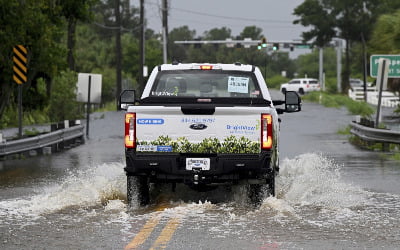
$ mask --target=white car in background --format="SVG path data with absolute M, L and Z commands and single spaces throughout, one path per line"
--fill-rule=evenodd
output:
M 281 84 L 280 90 L 282 93 L 286 93 L 286 91 L 295 91 L 302 95 L 309 92 L 314 91 L 320 91 L 320 85 L 317 79 L 311 78 L 295 78 L 297 79 L 293 79 L 287 83 Z

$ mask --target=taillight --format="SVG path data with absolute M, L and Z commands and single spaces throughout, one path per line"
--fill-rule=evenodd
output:
M 125 147 L 128 148 L 135 148 L 136 146 L 136 114 L 134 113 L 126 113 L 125 116 Z
M 271 149 L 273 145 L 273 138 L 272 119 L 272 115 L 268 114 L 261 114 L 261 149 Z

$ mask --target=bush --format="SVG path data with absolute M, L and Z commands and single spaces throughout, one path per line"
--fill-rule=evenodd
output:
M 325 81 L 325 91 L 328 93 L 334 94 L 337 93 L 337 79 L 335 76 L 334 78 L 330 77 L 331 78 L 326 78 Z
M 280 89 L 280 85 L 289 81 L 289 79 L 280 75 L 276 75 L 266 80 L 268 88 L 273 89 L 271 88 Z
M 49 116 L 52 122 L 56 122 L 64 120 L 70 120 L 77 119 L 83 117 L 79 110 L 79 105 L 76 99 L 76 90 L 77 76 L 76 72 L 71 71 L 67 70 L 68 71 L 62 71 L 58 76 L 54 78 L 52 88 L 50 100 L 49 111 Z
M 338 108 L 344 106 L 345 106 L 352 115 L 360 115 L 363 117 L 370 117 L 374 112 L 373 108 L 367 103 L 362 101 L 355 101 L 348 97 L 343 95 L 335 94 L 337 95 L 332 95 L 322 92 L 312 92 L 302 97 L 304 99 L 313 102 L 317 102 L 327 107 L 334 107 Z

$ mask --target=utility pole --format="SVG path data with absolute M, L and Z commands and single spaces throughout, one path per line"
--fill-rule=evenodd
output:
M 168 53 L 168 5 L 167 1 L 169 0 L 163 0 L 162 9 L 162 21 L 163 27 L 162 31 L 163 37 L 163 62 L 164 64 L 167 63 Z
M 121 92 L 122 86 L 122 62 L 121 64 L 122 59 L 121 38 L 121 21 L 120 4 L 120 0 L 115 0 L 115 9 L 116 27 L 117 25 L 116 34 L 116 85 L 116 100 L 117 110 L 118 108 L 118 102 L 119 96 Z
M 341 93 L 341 81 L 342 63 L 342 54 L 343 46 L 342 39 L 336 38 L 338 39 L 334 39 L 335 43 L 336 50 L 337 66 L 337 89 L 338 93 Z
M 364 12 L 363 19 L 363 28 L 361 33 L 362 45 L 363 63 L 363 79 L 364 85 L 363 83 L 364 96 L 364 100 L 366 103 L 368 98 L 367 89 L 367 60 L 366 43 L 364 35 L 366 19 L 365 21 L 365 13 L 368 13 L 367 6 L 366 8 L 366 4 L 363 0 L 363 14 Z
M 144 88 L 143 72 L 144 60 L 144 0 L 140 0 L 140 35 L 139 54 L 139 74 L 138 79 L 139 91 L 137 91 L 141 94 Z
M 319 50 L 319 82 L 322 87 L 322 90 L 325 91 L 325 85 L 323 77 L 323 51 L 324 51 L 323 47 L 320 47 Z

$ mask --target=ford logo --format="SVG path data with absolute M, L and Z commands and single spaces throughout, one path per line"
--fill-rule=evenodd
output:
M 203 124 L 192 124 L 191 126 L 190 124 L 190 129 L 197 130 L 202 130 L 207 128 L 207 125 Z

